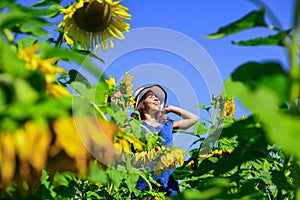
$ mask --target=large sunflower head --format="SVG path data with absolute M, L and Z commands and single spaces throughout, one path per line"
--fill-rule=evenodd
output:
M 128 8 L 124 6 L 120 5 L 120 1 L 113 2 L 112 0 L 79 0 L 81 1 L 72 4 L 68 7 L 66 9 L 62 9 L 62 13 L 65 14 L 63 20 L 59 25 L 62 29 L 64 33 L 64 37 L 67 43 L 71 45 L 73 44 L 76 49 L 80 43 L 81 48 L 92 49 L 100 43 L 103 50 L 106 51 L 109 43 L 111 48 L 113 48 L 114 44 L 112 40 L 113 37 L 120 40 L 124 39 L 123 31 L 129 31 L 130 26 L 131 25 L 123 21 L 123 19 L 130 20 L 131 16 L 128 12 Z

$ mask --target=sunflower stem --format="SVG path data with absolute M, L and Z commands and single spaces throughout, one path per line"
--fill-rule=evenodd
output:
M 101 119 L 107 121 L 107 119 L 105 115 L 104 114 L 95 103 L 92 103 L 93 106 L 100 116 Z
M 274 30 L 279 32 L 283 31 L 281 29 L 272 25 L 268 25 L 267 28 L 271 30 Z
M 299 98 L 300 84 L 299 86 L 300 70 L 298 64 L 298 52 L 297 54 L 298 48 L 298 36 L 299 32 L 298 28 L 299 28 L 300 7 L 300 1 L 296 1 L 295 9 L 293 29 L 292 42 L 287 48 L 288 48 L 290 59 L 290 66 L 291 64 L 290 73 L 290 83 L 291 81 L 290 89 L 289 100 L 292 106 L 292 111 L 294 111 L 299 108 Z
M 64 32 L 60 31 L 59 34 L 59 35 L 56 41 L 55 46 L 55 47 L 60 48 L 62 46 L 63 40 L 63 36 Z
M 112 193 L 113 183 L 110 183 L 109 188 L 109 194 L 111 194 Z
M 143 175 L 145 174 L 139 173 L 139 176 L 146 182 L 149 187 L 150 191 L 153 189 L 151 184 L 148 179 Z

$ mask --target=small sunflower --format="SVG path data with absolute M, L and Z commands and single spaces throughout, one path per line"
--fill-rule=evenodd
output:
M 107 85 L 109 90 L 114 90 L 114 89 L 116 86 L 116 82 L 113 76 L 109 76 L 111 77 L 107 80 L 105 80 L 105 81 Z
M 227 97 L 225 101 L 223 110 L 222 111 L 222 116 L 225 116 L 232 117 L 233 115 L 236 111 L 235 110 L 235 103 L 233 97 Z
M 105 104 L 107 104 L 110 98 L 111 97 L 113 96 L 113 92 L 114 92 L 116 86 L 116 82 L 113 76 L 110 76 L 110 78 L 105 80 L 105 82 L 108 88 L 108 91 L 105 96 L 104 103 Z
M 126 71 L 121 82 L 119 88 L 121 92 L 121 93 L 126 95 L 126 109 L 129 109 L 129 107 L 134 105 L 135 103 L 134 96 L 133 98 L 132 91 L 133 86 L 132 84 L 133 76 L 132 76 L 127 72 Z
M 225 149 L 219 150 L 217 149 L 212 152 L 212 153 L 200 155 L 201 156 L 197 159 L 199 160 L 203 160 L 207 159 L 211 157 L 217 157 L 221 158 L 224 153 L 228 153 L 231 154 L 232 152 L 233 151 L 229 149 Z
M 62 22 L 57 27 L 62 27 L 64 34 L 65 32 L 64 38 L 67 38 L 66 43 L 72 45 L 74 41 L 74 47 L 77 48 L 79 40 L 81 47 L 88 49 L 92 49 L 100 43 L 103 50 L 106 51 L 109 43 L 111 48 L 113 48 L 114 44 L 112 40 L 113 37 L 117 39 L 121 40 L 125 38 L 122 32 L 129 31 L 131 25 L 122 20 L 130 20 L 131 16 L 128 12 L 128 8 L 120 4 L 121 0 L 117 1 L 107 0 L 79 0 L 81 1 L 72 4 L 68 7 L 66 9 L 62 9 L 61 12 L 65 15 Z
M 129 100 L 129 102 L 130 106 L 134 106 L 135 104 L 135 100 L 133 96 L 131 96 Z
M 132 84 L 133 76 L 131 76 L 127 71 L 124 75 L 122 82 L 124 83 L 125 87 L 125 92 L 128 96 L 132 96 L 132 86 L 133 88 Z

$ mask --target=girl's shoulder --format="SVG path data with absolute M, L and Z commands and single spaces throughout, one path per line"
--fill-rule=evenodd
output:
M 142 121 L 142 125 L 149 129 L 150 131 L 154 131 L 159 132 L 162 130 L 164 130 L 170 128 L 172 129 L 173 125 L 173 121 L 167 121 L 169 120 L 162 122 L 161 121 L 160 125 L 156 126 L 153 126 L 148 124 L 144 121 Z

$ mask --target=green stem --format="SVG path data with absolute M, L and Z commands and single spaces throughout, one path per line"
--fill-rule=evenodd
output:
M 299 160 L 296 159 L 296 158 L 292 158 L 294 159 L 291 159 L 291 177 L 293 178 L 293 182 L 295 189 L 295 196 L 294 198 L 295 200 L 299 200 L 300 198 L 300 183 L 299 178 L 300 180 L 300 175 Z
M 59 47 L 57 48 L 61 47 L 63 40 L 63 36 L 64 32 L 59 32 L 59 35 L 56 41 L 55 47 Z
M 110 183 L 109 190 L 110 191 L 108 191 L 111 196 L 113 185 L 113 183 Z
M 145 176 L 141 173 L 139 173 L 139 176 L 146 182 L 149 187 L 150 191 L 153 189 L 151 184 Z
M 100 118 L 106 121 L 107 119 L 103 112 L 101 111 L 95 103 L 92 103 L 93 106 L 96 110 L 100 116 Z
M 299 109 L 299 96 L 300 86 L 299 84 L 300 72 L 298 64 L 298 57 L 297 53 L 298 49 L 298 41 L 299 27 L 300 7 L 300 1 L 294 1 L 296 2 L 294 16 L 293 34 L 292 37 L 292 43 L 287 47 L 289 52 L 290 58 L 290 66 L 291 64 L 290 73 L 290 83 L 291 81 L 289 100 L 292 106 L 292 110 Z M 297 109 L 297 105 L 296 100 L 298 100 L 298 107 Z
M 218 106 L 218 102 L 216 106 L 215 104 L 213 108 L 213 113 L 211 123 L 212 126 L 216 126 L 216 125 L 215 122 L 216 124 L 217 113 L 217 109 L 219 109 Z
M 272 25 L 268 25 L 267 28 L 271 30 L 274 30 L 279 32 L 282 31 L 281 29 Z

